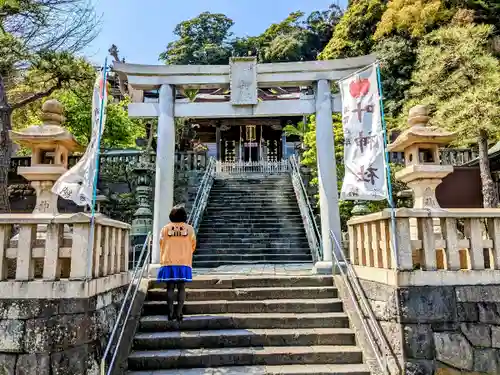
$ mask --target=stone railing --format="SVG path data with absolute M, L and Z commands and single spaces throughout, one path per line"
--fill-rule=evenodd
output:
M 414 271 L 412 282 L 425 283 L 430 281 L 428 277 L 447 277 L 461 270 L 473 271 L 500 270 L 500 209 L 457 209 L 423 210 L 402 208 L 395 210 L 395 231 L 393 235 L 390 211 L 385 211 L 351 219 L 348 223 L 349 235 L 349 257 L 353 266 L 357 266 L 400 271 Z M 481 281 L 472 273 L 460 273 L 460 284 Z M 482 281 L 493 282 L 484 278 L 493 277 L 493 273 L 486 273 L 481 276 Z M 394 240 L 396 244 L 397 252 L 391 250 Z M 441 271 L 436 273 L 427 271 Z
M 89 267 L 88 250 L 87 246 L 91 228 L 89 215 L 80 213 L 52 215 L 48 214 L 20 214 L 0 215 L 0 281 L 29 281 L 40 279 L 45 281 L 70 280 L 86 280 Z M 127 271 L 129 247 L 129 225 L 98 214 L 96 218 L 93 254 L 90 279 L 94 279 L 119 274 Z M 15 224 L 17 234 L 11 238 Z
M 175 152 L 175 162 L 176 170 L 180 171 L 197 170 L 204 170 L 208 162 L 208 157 L 206 152 L 184 151 L 186 152 Z M 109 151 L 106 151 L 101 154 L 100 161 L 101 165 L 111 162 L 113 163 L 120 162 L 128 164 L 134 163 L 139 161 L 139 157 L 142 151 L 138 150 L 113 150 Z M 10 172 L 15 174 L 20 166 L 25 167 L 30 166 L 31 161 L 29 156 L 15 156 L 11 160 Z M 69 157 L 68 163 L 70 167 L 75 165 L 81 157 L 80 155 L 73 155 Z M 153 151 L 151 154 L 151 162 L 155 163 L 156 159 L 156 155 Z
M 392 229 L 391 214 L 389 210 L 351 219 L 348 223 L 350 261 L 360 286 L 359 299 L 366 298 L 372 314 L 357 314 L 339 276 L 334 277 L 348 314 L 367 363 L 374 374 L 378 374 L 374 351 L 363 329 L 363 323 L 379 325 L 397 360 L 391 362 L 392 374 L 418 373 L 423 374 L 500 374 L 500 366 L 497 360 L 500 334 L 498 308 L 500 301 L 500 209 L 396 209 L 395 214 L 395 230 Z M 397 251 L 392 251 L 394 234 Z

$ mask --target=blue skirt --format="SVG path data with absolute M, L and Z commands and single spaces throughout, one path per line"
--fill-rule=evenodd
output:
M 162 266 L 159 270 L 157 278 L 158 281 L 163 282 L 173 281 L 177 281 L 192 282 L 192 268 L 188 266 L 176 265 L 171 265 L 169 266 Z

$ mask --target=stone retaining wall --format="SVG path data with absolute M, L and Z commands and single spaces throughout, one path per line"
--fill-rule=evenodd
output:
M 360 280 L 361 286 L 393 352 L 393 357 L 398 359 L 405 375 L 417 375 L 500 374 L 500 285 L 454 286 L 426 286 L 396 287 L 371 281 Z M 372 369 L 376 369 L 376 362 L 363 332 L 358 338 Z M 352 307 L 346 302 L 346 310 L 352 318 L 356 315 Z M 362 331 L 360 320 L 355 318 L 353 324 L 358 332 Z M 342 298 L 346 301 L 346 291 L 341 289 Z M 343 282 L 338 279 L 337 286 Z
M 88 298 L 62 299 L 0 299 L 0 375 L 99 375 L 99 362 L 116 319 L 128 285 Z

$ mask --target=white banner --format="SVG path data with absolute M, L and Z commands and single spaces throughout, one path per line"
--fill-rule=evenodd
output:
M 104 130 L 106 115 L 107 94 L 105 73 L 104 69 L 98 74 L 94 85 L 92 109 L 92 131 L 91 140 L 88 145 L 85 153 L 76 165 L 66 172 L 57 180 L 52 189 L 52 192 L 67 200 L 71 200 L 81 206 L 87 205 L 91 206 L 92 202 L 96 167 L 97 152 L 100 146 L 100 139 Z M 103 102 L 105 107 L 101 110 L 101 106 Z M 101 111 L 103 116 L 101 121 Z M 104 101 L 102 96 L 104 92 Z
M 380 200 L 387 199 L 387 191 L 385 161 L 385 151 L 380 109 L 380 98 L 378 85 L 376 65 L 372 65 L 365 70 L 339 82 L 343 108 L 342 115 L 344 138 L 344 154 L 345 174 L 341 191 L 341 200 Z

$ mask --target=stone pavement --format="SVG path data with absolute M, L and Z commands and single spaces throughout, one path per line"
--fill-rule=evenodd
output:
M 193 268 L 193 276 L 229 276 L 258 276 L 262 275 L 269 276 L 304 276 L 313 275 L 312 271 L 314 264 L 312 263 L 301 263 L 295 264 L 267 264 L 245 265 L 226 265 L 213 268 Z

